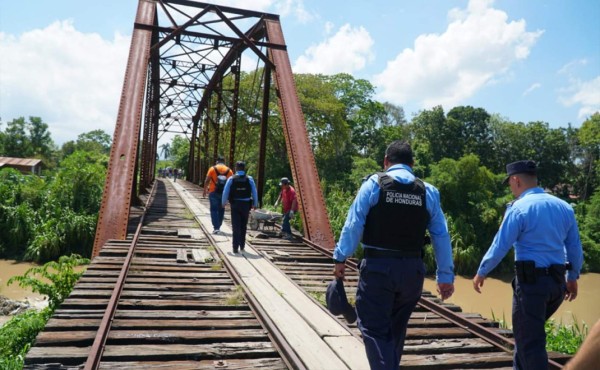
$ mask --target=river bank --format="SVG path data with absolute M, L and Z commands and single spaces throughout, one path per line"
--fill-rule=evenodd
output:
M 18 283 L 14 283 L 9 286 L 6 284 L 11 277 L 23 275 L 28 269 L 39 266 L 37 264 L 26 262 L 19 262 L 12 260 L 0 260 L 0 327 L 15 314 L 21 313 L 30 308 L 41 309 L 47 306 L 47 301 L 45 296 L 35 293 L 28 289 L 19 287 Z

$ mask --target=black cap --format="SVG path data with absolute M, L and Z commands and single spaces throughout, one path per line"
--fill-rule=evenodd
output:
M 245 162 L 241 161 L 237 161 L 236 164 L 236 169 L 244 170 L 245 168 Z
M 507 175 L 503 182 L 503 183 L 507 183 L 510 176 L 521 173 L 527 173 L 531 174 L 536 175 L 537 171 L 537 167 L 535 162 L 531 160 L 523 160 L 517 161 L 506 165 L 506 169 Z
M 343 315 L 348 323 L 352 323 L 356 321 L 357 315 L 355 310 L 348 301 L 342 280 L 334 279 L 329 284 L 326 291 L 326 302 L 328 310 L 334 315 Z
M 280 186 L 285 184 L 285 185 L 289 184 L 289 179 L 287 177 L 283 177 L 283 179 L 282 177 L 279 184 Z

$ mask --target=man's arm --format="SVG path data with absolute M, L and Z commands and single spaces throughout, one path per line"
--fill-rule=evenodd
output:
M 375 190 L 378 190 L 377 180 L 370 179 L 364 182 L 350 208 L 338 242 L 334 252 L 334 259 L 340 262 L 345 261 L 348 257 L 352 256 L 357 247 L 363 232 L 366 218 L 371 207 L 371 198 L 379 195 L 378 191 L 375 194 Z
M 212 180 L 212 176 L 214 173 L 214 169 L 212 166 L 208 171 L 206 177 L 203 189 L 203 197 L 206 197 L 210 183 Z

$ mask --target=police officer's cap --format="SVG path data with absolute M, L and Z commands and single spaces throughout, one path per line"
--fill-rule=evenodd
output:
M 290 184 L 288 183 L 290 182 L 289 179 L 287 177 L 282 177 L 280 181 L 279 186 L 284 185 Z
M 531 174 L 536 175 L 537 171 L 537 167 L 535 162 L 531 160 L 523 160 L 517 161 L 506 165 L 506 169 L 507 175 L 503 182 L 505 184 L 507 183 L 509 178 L 514 175 L 522 173 L 527 173 Z
M 355 310 L 348 301 L 342 280 L 334 279 L 329 284 L 326 291 L 326 302 L 328 310 L 334 315 L 343 315 L 348 323 L 352 323 L 356 321 L 357 315 Z

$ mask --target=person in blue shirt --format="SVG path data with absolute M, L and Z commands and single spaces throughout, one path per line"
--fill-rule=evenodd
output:
M 232 245 L 233 253 L 237 254 L 239 250 L 243 251 L 245 246 L 245 241 L 247 226 L 250 210 L 258 207 L 258 197 L 255 183 L 252 177 L 247 175 L 245 171 L 246 166 L 244 162 L 238 161 L 235 167 L 236 171 L 235 175 L 228 178 L 223 191 L 221 204 L 224 208 L 228 201 L 231 205 L 231 217 L 233 237 L 232 238 Z
M 546 369 L 548 365 L 548 357 L 545 348 L 546 337 L 544 328 L 545 322 L 558 308 L 565 299 L 571 301 L 576 298 L 578 289 L 577 281 L 583 262 L 583 253 L 573 208 L 561 199 L 546 193 L 538 185 L 536 163 L 530 160 L 524 160 L 511 163 L 506 166 L 507 176 L 505 180 L 516 200 L 509 205 L 499 229 L 489 249 L 483 258 L 473 281 L 474 288 L 479 294 L 486 278 L 514 245 L 515 253 L 515 268 L 516 276 L 513 280 L 513 300 L 512 317 L 515 345 L 513 365 L 514 369 Z M 566 272 L 566 262 L 570 263 L 571 268 Z
M 360 264 L 360 275 L 357 289 L 356 304 L 358 326 L 361 331 L 371 369 L 399 369 L 409 317 L 421 296 L 425 273 L 425 266 L 422 259 L 427 229 L 432 240 L 437 266 L 438 291 L 444 301 L 454 293 L 454 278 L 452 252 L 446 221 L 440 205 L 440 195 L 435 187 L 418 179 L 413 173 L 413 154 L 410 144 L 404 141 L 394 141 L 387 147 L 384 159 L 384 172 L 374 174 L 364 181 L 349 211 L 334 253 L 334 274 L 337 279 L 344 279 L 346 259 L 352 256 L 360 241 L 364 249 L 364 258 Z

